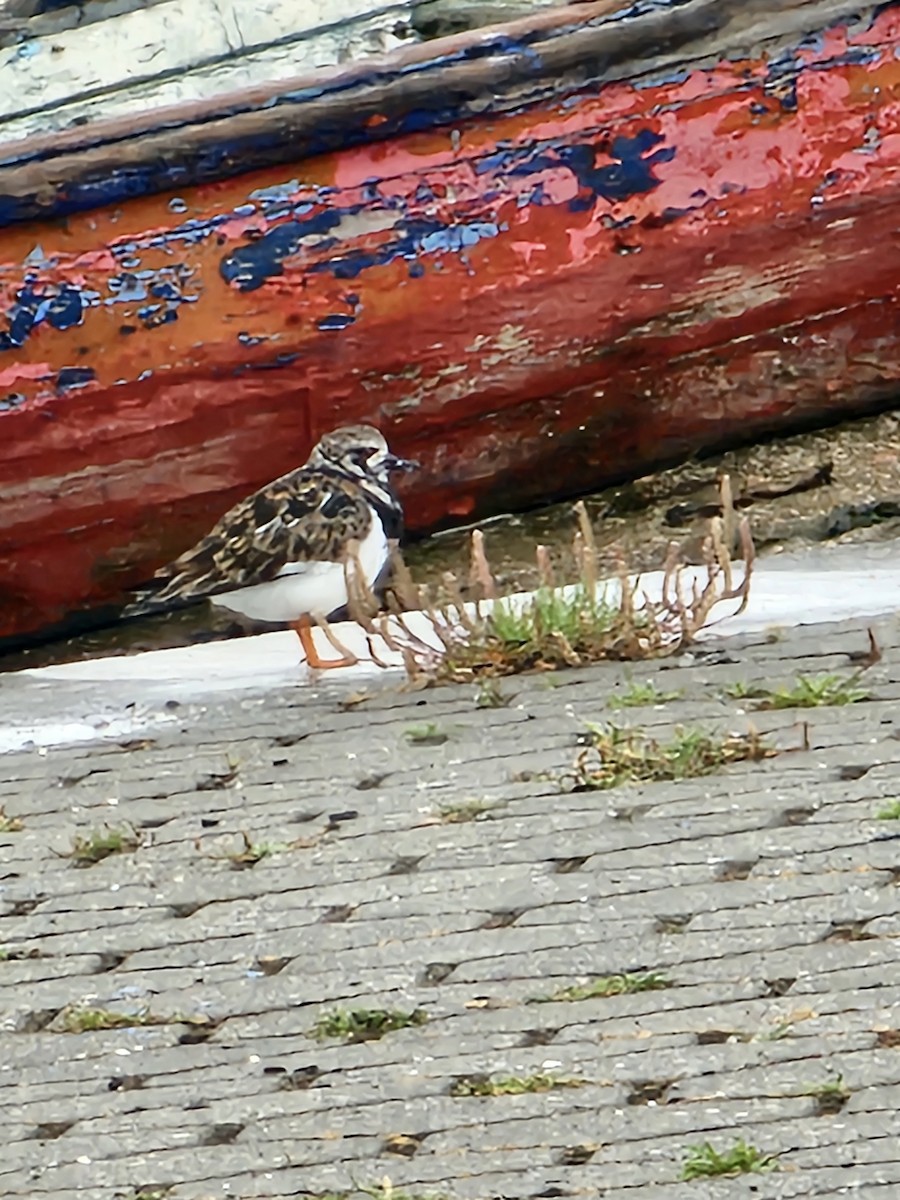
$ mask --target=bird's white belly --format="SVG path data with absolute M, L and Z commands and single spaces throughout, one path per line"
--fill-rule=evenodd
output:
M 214 604 L 245 616 L 252 620 L 271 622 L 294 622 L 304 615 L 326 617 L 348 604 L 344 563 L 301 562 L 286 565 L 275 579 L 265 583 L 215 595 L 210 598 Z M 359 559 L 366 582 L 372 587 L 386 565 L 389 551 L 383 525 L 374 512 L 371 529 L 359 546 Z

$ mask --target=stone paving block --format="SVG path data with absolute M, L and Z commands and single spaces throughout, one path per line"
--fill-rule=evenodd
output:
M 893 982 L 900 864 L 890 823 L 876 819 L 900 779 L 900 655 L 892 622 L 878 624 L 885 657 L 865 678 L 873 698 L 844 708 L 756 713 L 723 693 L 736 680 L 790 683 L 800 672 L 851 671 L 846 654 L 866 646 L 865 624 L 788 634 L 781 642 L 735 641 L 717 666 L 705 653 L 644 668 L 600 667 L 502 683 L 515 696 L 507 709 L 477 710 L 471 686 L 401 694 L 379 683 L 365 703 L 345 712 L 340 685 L 183 706 L 149 739 L 10 755 L 0 760 L 0 799 L 26 828 L 2 838 L 8 873 L 0 885 L 0 995 L 0 1095 L 9 1152 L 0 1163 L 0 1195 L 65 1200 L 120 1200 L 140 1185 L 169 1186 L 169 1197 L 284 1197 L 373 1186 L 385 1175 L 417 1199 L 436 1192 L 455 1200 L 514 1200 L 564 1194 L 668 1200 L 900 1194 L 893 1114 L 900 1085 L 900 986 Z M 768 730 L 785 753 L 702 778 L 584 793 L 561 788 L 586 719 L 638 726 L 665 740 L 680 726 Z M 708 1138 L 725 1147 L 738 1135 L 781 1157 L 779 1173 L 679 1183 L 685 1145 Z M 423 1009 L 430 1021 L 360 1044 L 312 1037 L 316 1017 L 350 1008 Z M 79 871 L 64 856 L 75 833 L 127 821 L 142 833 L 140 848 Z M 608 974 L 663 971 L 673 985 L 659 991 L 536 1004 L 534 998 Z M 166 1016 L 172 1023 L 76 1034 L 56 1033 L 60 1008 L 82 1004 Z M 488 1098 L 449 1095 L 459 1077 L 534 1079 L 550 1073 L 585 1085 Z M 614 711 L 607 701 L 627 679 L 645 676 L 686 693 L 676 704 Z M 841 1113 L 818 1116 L 814 1089 L 840 1076 L 849 1093 Z M 242 832 L 276 852 L 237 871 L 225 856 L 242 848 Z M 439 747 L 411 745 L 409 727 L 434 722 L 447 738 Z M 446 817 L 475 800 L 497 805 L 473 819 Z M 205 1028 L 173 1018 L 211 1017 Z

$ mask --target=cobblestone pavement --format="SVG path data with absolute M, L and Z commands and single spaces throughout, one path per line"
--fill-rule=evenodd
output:
M 646 668 L 611 666 L 503 681 L 506 706 L 478 708 L 472 687 L 403 693 L 387 681 L 364 700 L 339 684 L 171 708 L 177 719 L 148 740 L 11 754 L 0 759 L 0 796 L 11 831 L 0 833 L 0 1095 L 3 1117 L 0 1196 L 87 1200 L 376 1194 L 396 1199 L 602 1196 L 617 1200 L 716 1200 L 720 1197 L 900 1198 L 900 972 L 900 822 L 878 816 L 900 798 L 900 639 L 894 618 L 874 623 L 885 655 L 862 676 L 870 698 L 846 706 L 757 712 L 724 690 L 737 682 L 788 685 L 800 671 L 849 673 L 867 642 L 864 624 L 808 629 L 775 641 L 747 639 Z M 612 720 L 668 736 L 676 725 L 745 732 L 750 722 L 785 752 L 702 778 L 585 792 L 561 786 L 557 776 L 571 771 L 586 723 Z M 688 1148 L 705 1142 L 726 1155 L 738 1139 L 772 1159 L 768 1172 L 682 1181 Z M 313 1036 L 317 1024 L 349 1009 L 423 1015 L 373 1041 Z M 135 830 L 141 845 L 80 868 L 68 853 L 104 825 Z M 611 709 L 631 677 L 684 695 L 663 705 Z M 581 999 L 548 997 L 607 976 L 651 990 Z M 102 1009 L 160 1023 L 72 1032 Z

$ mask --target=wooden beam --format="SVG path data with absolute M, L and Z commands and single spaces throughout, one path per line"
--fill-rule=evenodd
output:
M 647 77 L 672 69 L 713 63 L 763 45 L 774 54 L 780 41 L 845 20 L 864 22 L 885 4 L 862 10 L 851 0 L 689 0 L 675 9 L 653 10 L 612 20 L 623 0 L 597 0 L 590 4 L 552 10 L 498 29 L 476 31 L 411 47 L 346 68 L 312 74 L 58 134 L 35 135 L 13 145 L 0 143 L 0 225 L 41 215 L 57 215 L 192 184 L 228 178 L 244 171 L 302 159 L 346 146 L 386 139 L 407 131 L 443 125 L 490 111 L 502 112 L 602 81 Z

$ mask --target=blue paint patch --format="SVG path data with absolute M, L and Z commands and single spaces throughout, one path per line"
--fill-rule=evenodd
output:
M 325 317 L 317 320 L 317 328 L 322 331 L 341 330 L 351 325 L 355 322 L 355 317 L 347 314 L 330 314 Z
M 264 206 L 263 210 L 266 220 L 275 220 L 286 216 L 295 215 L 294 206 L 288 203 L 282 202 L 274 202 L 269 206 Z
M 9 411 L 16 409 L 25 403 L 26 398 L 24 394 L 17 392 L 10 392 L 0 398 L 0 412 Z
M 571 213 L 576 213 L 585 212 L 593 209 L 595 202 L 594 196 L 589 194 L 585 194 L 574 197 L 568 204 L 568 208 Z
M 283 262 L 298 252 L 305 238 L 311 235 L 324 235 L 340 223 L 342 215 L 340 211 L 326 210 L 305 220 L 293 220 L 281 225 L 228 255 L 220 262 L 220 273 L 227 284 L 234 284 L 241 293 L 256 290 L 269 278 L 283 274 Z
M 475 222 L 446 226 L 437 221 L 423 218 L 412 218 L 400 223 L 398 236 L 376 250 L 359 250 L 312 264 L 310 268 L 311 274 L 330 273 L 335 279 L 346 280 L 355 279 L 366 269 L 391 263 L 398 259 L 406 259 L 421 270 L 410 269 L 410 275 L 416 279 L 424 273 L 424 265 L 417 261 L 422 254 L 458 253 L 462 257 L 465 250 L 486 238 L 498 236 L 499 228 L 492 222 Z
M 676 153 L 674 147 L 660 147 L 664 137 L 649 129 L 642 129 L 634 137 L 618 136 L 603 150 L 615 162 L 596 166 L 597 147 L 591 143 L 545 147 L 526 147 L 510 152 L 499 152 L 487 156 L 476 165 L 476 173 L 502 172 L 511 177 L 530 176 L 542 170 L 558 169 L 561 164 L 571 170 L 585 193 L 569 202 L 570 211 L 576 212 L 588 210 L 598 197 L 614 203 L 652 191 L 660 182 L 653 176 L 653 168 L 660 163 L 671 161 Z M 517 197 L 517 207 L 548 202 L 539 182 L 529 194 Z
M 408 272 L 409 277 L 414 279 L 423 277 L 425 273 L 425 269 L 424 265 L 418 262 L 410 264 Z
M 108 282 L 108 288 L 113 295 L 105 302 L 109 303 L 126 302 L 137 303 L 146 299 L 148 294 L 146 288 L 138 280 L 136 275 L 129 273 L 124 273 L 120 275 L 111 277 Z
M 465 247 L 473 246 L 483 239 L 497 236 L 499 230 L 496 224 L 484 222 L 476 222 L 466 225 L 454 225 L 428 233 L 420 239 L 421 248 L 427 253 L 442 251 L 449 252 L 459 251 Z
M 592 195 L 614 203 L 651 192 L 660 184 L 653 174 L 655 165 L 673 160 L 676 152 L 674 147 L 659 147 L 664 137 L 649 129 L 643 129 L 633 137 L 621 136 L 614 138 L 608 152 L 614 163 L 596 167 L 596 149 L 590 144 L 562 147 L 558 151 L 559 158 L 572 171 L 581 187 L 587 189 Z
M 636 0 L 628 8 L 616 11 L 613 18 L 608 18 L 600 23 L 608 24 L 610 19 L 619 20 L 633 19 L 659 12 L 668 12 L 692 2 L 692 0 Z
M 178 320 L 178 312 L 176 306 L 148 305 L 138 310 L 137 315 L 144 327 L 148 329 L 152 329 Z
M 299 191 L 301 186 L 297 178 L 285 183 L 255 190 L 250 193 L 249 199 L 264 201 L 289 199 Z
M 868 65 L 879 60 L 882 52 L 880 47 L 853 46 L 841 54 L 830 59 L 826 62 L 813 63 L 810 68 L 815 71 L 829 70 L 837 66 L 860 65 Z
M 635 78 L 632 82 L 636 90 L 649 90 L 665 86 L 676 86 L 682 84 L 689 79 L 693 69 L 677 67 L 655 74 Z
M 0 350 L 6 350 L 21 347 L 30 335 L 34 325 L 35 313 L 29 308 L 18 305 L 13 308 L 9 322 L 8 330 L 0 334 Z
M 337 259 L 325 264 L 317 264 L 312 270 L 317 273 L 324 269 L 330 269 L 335 279 L 344 280 L 356 279 L 365 267 L 377 265 L 379 259 L 377 255 L 371 254 L 363 254 L 362 252 L 348 256 L 344 259 Z
M 0 333 L 0 351 L 21 347 L 39 325 L 45 322 L 57 330 L 64 330 L 80 323 L 83 318 L 84 296 L 75 289 L 67 285 L 47 285 L 38 289 L 30 282 L 16 292 L 16 301 L 9 314 L 7 331 Z
M 179 302 L 182 299 L 181 292 L 173 283 L 167 282 L 158 282 L 151 285 L 150 290 L 150 294 L 154 297 L 160 299 Z
M 513 169 L 507 172 L 511 174 L 517 174 L 522 173 L 514 168 L 525 159 L 531 159 L 535 153 L 530 147 L 514 150 L 508 150 L 504 149 L 478 158 L 474 165 L 476 175 L 480 176 L 490 173 L 503 171 L 512 165 Z
M 282 352 L 272 360 L 255 362 L 242 364 L 234 369 L 233 374 L 239 376 L 247 372 L 260 370 L 264 371 L 271 370 L 277 370 L 285 366 L 291 365 L 301 357 L 300 352 Z
M 33 267 L 42 266 L 49 262 L 41 244 L 37 243 L 23 261 L 26 267 Z
M 94 370 L 88 367 L 67 367 L 61 369 L 56 376 L 55 385 L 57 391 L 62 392 L 73 389 L 83 387 L 95 380 L 96 376 Z
M 662 228 L 677 221 L 680 218 L 694 211 L 694 208 L 688 208 L 666 207 L 660 214 L 649 214 L 641 220 L 640 224 L 643 228 L 650 229 Z
M 798 107 L 797 85 L 801 70 L 801 65 L 797 57 L 798 47 L 791 47 L 769 60 L 763 90 L 766 96 L 777 100 L 782 110 L 786 112 L 796 112 Z
M 47 323 L 57 330 L 64 330 L 82 323 L 83 317 L 83 296 L 75 289 L 68 286 L 62 286 L 56 296 L 50 300 L 45 313 Z

